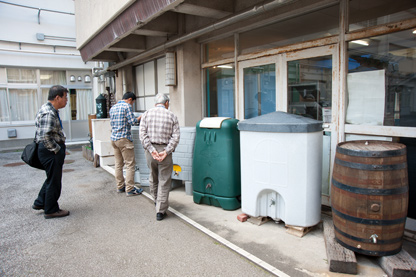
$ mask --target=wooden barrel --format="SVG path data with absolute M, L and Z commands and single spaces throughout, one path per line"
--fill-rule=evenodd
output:
M 383 141 L 351 141 L 338 144 L 336 152 L 331 185 L 331 202 L 336 241 L 345 247 L 355 252 L 372 256 L 384 256 L 396 254 L 401 251 L 404 229 L 408 207 L 408 178 L 406 152 L 406 146 L 402 144 Z

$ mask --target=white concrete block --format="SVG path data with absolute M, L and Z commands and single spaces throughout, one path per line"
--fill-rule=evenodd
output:
M 115 164 L 115 160 L 114 156 L 100 156 L 100 166 L 106 166 L 113 165 Z
M 106 141 L 96 140 L 94 146 L 95 150 L 96 151 L 94 152 L 100 156 L 112 156 L 114 155 L 114 151 L 110 141 Z

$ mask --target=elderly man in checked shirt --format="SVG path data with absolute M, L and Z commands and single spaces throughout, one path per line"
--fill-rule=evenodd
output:
M 112 146 L 114 150 L 115 162 L 115 177 L 117 185 L 117 192 L 121 193 L 126 192 L 126 196 L 131 196 L 140 195 L 143 191 L 143 189 L 134 187 L 135 161 L 134 146 L 131 133 L 131 126 L 139 123 L 141 117 L 135 118 L 133 112 L 132 106 L 136 98 L 135 94 L 132 92 L 127 92 L 119 102 L 110 109 L 110 122 L 112 130 L 111 139 Z M 124 164 L 126 167 L 126 178 L 124 178 L 123 171 Z
M 156 219 L 159 221 L 164 219 L 167 210 L 169 206 L 168 201 L 171 184 L 171 177 L 173 169 L 172 153 L 178 145 L 180 138 L 180 130 L 177 117 L 169 110 L 169 100 L 168 96 L 158 93 L 155 98 L 155 107 L 145 112 L 142 117 L 140 127 L 140 138 L 142 145 L 145 150 L 147 164 L 150 170 L 149 182 L 150 184 L 150 192 L 154 198 L 156 209 Z

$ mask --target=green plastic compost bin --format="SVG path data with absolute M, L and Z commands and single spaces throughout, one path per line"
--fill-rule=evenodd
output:
M 207 204 L 222 208 L 225 210 L 234 210 L 239 208 L 241 204 L 240 149 L 240 143 L 239 132 L 237 128 L 238 119 L 219 117 L 205 118 L 197 123 L 192 171 L 193 195 L 194 202 L 198 204 Z

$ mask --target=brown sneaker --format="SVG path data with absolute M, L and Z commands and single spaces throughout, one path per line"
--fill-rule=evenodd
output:
M 69 211 L 65 210 L 58 210 L 60 211 L 50 214 L 45 214 L 44 217 L 45 219 L 49 219 L 53 218 L 62 217 L 68 216 L 70 213 Z

